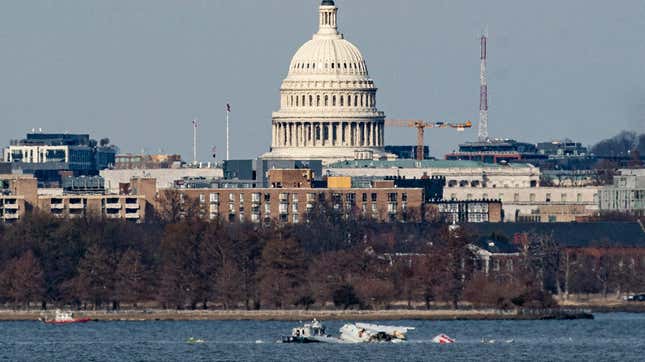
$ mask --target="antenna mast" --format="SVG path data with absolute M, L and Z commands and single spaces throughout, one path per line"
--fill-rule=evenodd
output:
M 488 33 L 487 29 L 482 34 L 480 41 L 480 57 L 481 61 L 480 70 L 480 109 L 479 116 L 480 118 L 478 128 L 478 137 L 479 141 L 486 141 L 488 138 L 488 100 L 487 77 L 486 62 L 487 64 L 487 41 Z

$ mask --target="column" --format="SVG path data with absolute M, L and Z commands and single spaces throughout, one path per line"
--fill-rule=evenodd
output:
M 325 122 L 324 125 L 325 132 L 323 132 L 324 140 L 324 146 L 327 147 L 330 145 L 330 140 L 331 136 L 330 131 L 330 124 L 329 122 Z M 325 134 L 326 132 L 326 136 Z
M 332 122 L 332 145 L 334 146 L 338 146 L 338 138 L 339 124 L 338 122 L 334 122 L 333 124 Z
M 378 125 L 377 123 L 373 123 L 373 132 L 372 139 L 373 145 L 374 147 L 378 147 Z
M 309 130 L 309 123 L 304 123 L 303 127 L 304 133 L 304 140 L 305 146 L 309 146 L 310 145 Z
M 278 123 L 276 124 L 277 140 L 277 146 L 282 146 L 282 142 L 281 131 L 280 123 Z

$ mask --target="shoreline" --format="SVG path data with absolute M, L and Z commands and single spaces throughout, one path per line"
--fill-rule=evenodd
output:
M 323 320 L 354 320 L 363 321 L 386 320 L 523 320 L 537 320 L 556 319 L 560 320 L 579 319 L 593 319 L 592 311 L 588 310 L 521 311 L 517 310 L 504 311 L 493 309 L 461 310 L 327 310 L 206 310 L 173 310 L 147 309 L 149 310 L 91 311 L 73 311 L 76 315 L 90 318 L 97 321 L 195 321 L 200 320 L 229 321 L 300 321 L 316 319 Z M 52 310 L 45 311 L 35 310 L 24 311 L 18 310 L 0 310 L 0 321 L 31 321 L 38 320 L 43 314 L 52 313 Z

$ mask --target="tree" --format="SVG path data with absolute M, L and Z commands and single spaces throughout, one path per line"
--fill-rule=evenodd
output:
M 148 296 L 149 286 L 149 277 L 147 268 L 142 262 L 141 257 L 141 253 L 132 249 L 128 249 L 121 257 L 117 265 L 115 274 L 116 278 L 115 289 L 116 298 L 121 302 L 132 303 L 135 308 L 138 302 L 142 301 Z
M 621 131 L 620 133 L 613 137 L 603 140 L 592 146 L 591 151 L 594 154 L 598 156 L 613 157 L 627 157 L 631 150 L 635 148 L 637 141 L 637 136 L 635 132 L 627 131 Z
M 114 297 L 113 291 L 114 289 L 114 275 L 115 267 L 113 258 L 99 245 L 92 245 L 80 261 L 78 267 L 78 277 L 76 287 L 76 291 L 83 300 L 92 302 L 94 308 L 101 307 L 102 304 Z M 118 305 L 115 301 L 113 308 Z
M 351 284 L 344 284 L 332 292 L 333 302 L 336 307 L 343 307 L 343 309 L 347 309 L 353 306 L 359 306 L 362 304 L 354 288 Z
M 44 278 L 44 274 L 38 259 L 30 249 L 20 257 L 10 261 L 6 266 L 0 277 L 2 286 L 6 296 L 14 303 L 28 307 L 31 302 L 42 300 L 45 295 Z
M 278 308 L 281 308 L 288 304 L 293 304 L 301 297 L 302 288 L 305 284 L 306 276 L 306 269 L 303 251 L 297 243 L 291 238 L 283 239 L 277 238 L 268 241 L 262 252 L 262 261 L 259 278 L 260 282 L 261 299 Z

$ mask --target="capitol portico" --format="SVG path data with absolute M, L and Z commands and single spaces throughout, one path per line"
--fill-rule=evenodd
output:
M 384 152 L 384 113 L 379 111 L 376 106 L 376 87 L 369 77 L 365 61 L 358 48 L 344 38 L 337 28 L 337 8 L 333 0 L 323 0 L 319 10 L 319 31 L 295 53 L 290 64 L 288 74 L 281 87 L 280 108 L 272 117 L 272 144 L 271 151 L 261 157 L 268 159 L 320 159 L 327 163 L 341 160 L 362 159 L 391 159 L 395 156 Z

